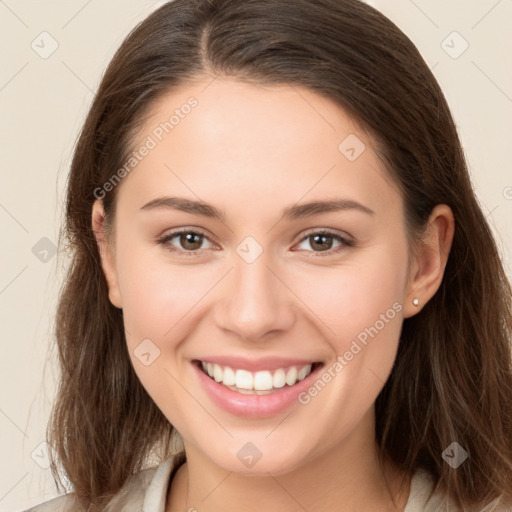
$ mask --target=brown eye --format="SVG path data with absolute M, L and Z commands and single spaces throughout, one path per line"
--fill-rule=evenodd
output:
M 317 249 L 321 251 L 328 250 L 332 247 L 333 243 L 333 239 L 332 235 L 317 234 L 315 235 L 311 235 L 307 238 L 311 239 L 310 244 L 313 249 Z
M 179 242 L 182 247 L 187 250 L 195 250 L 200 249 L 203 239 L 203 235 L 191 232 L 186 233 L 179 234 Z
M 208 247 L 213 247 L 214 244 L 210 241 L 206 235 L 192 230 L 181 230 L 169 234 L 157 240 L 158 243 L 165 246 L 169 251 L 188 256 L 194 255 L 206 248 L 202 246 L 206 240 L 211 245 Z
M 299 245 L 299 249 L 304 249 L 308 252 L 318 253 L 316 255 L 331 255 L 345 248 L 354 246 L 354 242 L 350 239 L 344 237 L 337 233 L 333 233 L 325 231 L 318 232 L 313 232 L 302 238 Z M 310 247 L 300 247 L 300 245 L 303 245 L 306 244 Z

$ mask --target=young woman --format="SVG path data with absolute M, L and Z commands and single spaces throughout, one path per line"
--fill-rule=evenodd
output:
M 357 0 L 174 0 L 153 13 L 128 36 L 108 67 L 77 143 L 68 183 L 66 235 L 73 258 L 57 314 L 57 337 L 62 376 L 48 434 L 57 455 L 52 467 L 57 483 L 65 475 L 74 491 L 31 510 L 143 510 L 147 512 L 208 511 L 512 511 L 512 456 L 511 291 L 490 230 L 476 200 L 452 116 L 436 80 L 410 40 L 380 12 Z

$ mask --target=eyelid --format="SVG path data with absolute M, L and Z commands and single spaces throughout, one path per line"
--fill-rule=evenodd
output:
M 306 232 L 302 234 L 298 241 L 299 242 L 303 241 L 306 238 L 314 234 L 326 234 L 339 237 L 346 240 L 348 242 L 355 242 L 354 238 L 350 235 L 348 233 L 333 229 L 329 228 L 309 228 Z
M 351 235 L 328 228 L 311 228 L 301 235 L 301 237 L 294 245 L 301 243 L 313 235 L 327 235 L 332 237 L 341 243 L 341 245 L 333 249 L 332 248 L 325 251 L 307 251 L 309 257 L 316 258 L 314 257 L 330 256 L 334 255 L 349 247 L 354 247 L 356 244 L 356 240 Z
M 301 235 L 300 238 L 293 244 L 294 246 L 304 241 L 312 235 L 326 235 L 331 236 L 336 240 L 343 244 L 337 248 L 324 251 L 305 251 L 313 255 L 310 257 L 323 256 L 327 256 L 335 254 L 344 248 L 354 246 L 356 242 L 353 237 L 345 233 L 340 233 L 339 231 L 328 228 L 311 228 Z M 157 238 L 156 242 L 164 245 L 168 244 L 169 240 L 184 233 L 192 233 L 201 235 L 213 245 L 218 245 L 203 229 L 196 227 L 183 227 L 172 231 Z M 186 251 L 170 246 L 174 248 L 168 250 L 173 253 L 178 253 L 179 255 L 192 256 L 205 252 L 203 248 L 193 251 Z
M 207 231 L 202 228 L 194 226 L 184 226 L 186 227 L 174 228 L 176 229 L 166 230 L 163 235 L 158 236 L 158 239 L 167 238 L 175 236 L 179 234 L 186 233 L 194 233 L 203 235 L 206 238 L 213 242 L 213 238 Z
M 165 246 L 168 245 L 172 247 L 172 249 L 166 249 L 172 253 L 177 253 L 178 255 L 193 256 L 204 252 L 204 249 L 201 249 L 193 251 L 186 251 L 175 247 L 170 244 L 170 240 L 174 238 L 179 235 L 186 233 L 192 233 L 196 234 L 201 235 L 213 245 L 218 245 L 203 229 L 195 227 L 186 227 L 182 228 L 178 228 L 167 233 L 157 237 L 156 242 Z

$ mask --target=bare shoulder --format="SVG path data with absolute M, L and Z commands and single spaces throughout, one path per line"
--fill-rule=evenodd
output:
M 143 470 L 130 476 L 122 488 L 114 497 L 107 507 L 107 511 L 114 511 L 119 512 L 131 510 L 142 510 L 142 506 L 146 492 L 157 469 L 156 467 Z M 24 511 L 25 512 L 76 512 L 80 510 L 74 493 L 69 493 L 44 502 Z

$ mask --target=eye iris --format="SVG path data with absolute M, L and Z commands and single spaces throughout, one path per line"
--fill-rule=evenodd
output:
M 180 243 L 184 249 L 195 250 L 200 248 L 202 241 L 202 235 L 194 233 L 183 233 L 180 237 Z
M 312 248 L 317 248 L 321 251 L 325 250 L 329 250 L 332 246 L 332 236 L 323 234 L 319 234 L 309 237 L 311 238 L 313 242 L 311 244 Z M 326 239 L 329 243 L 326 244 Z

